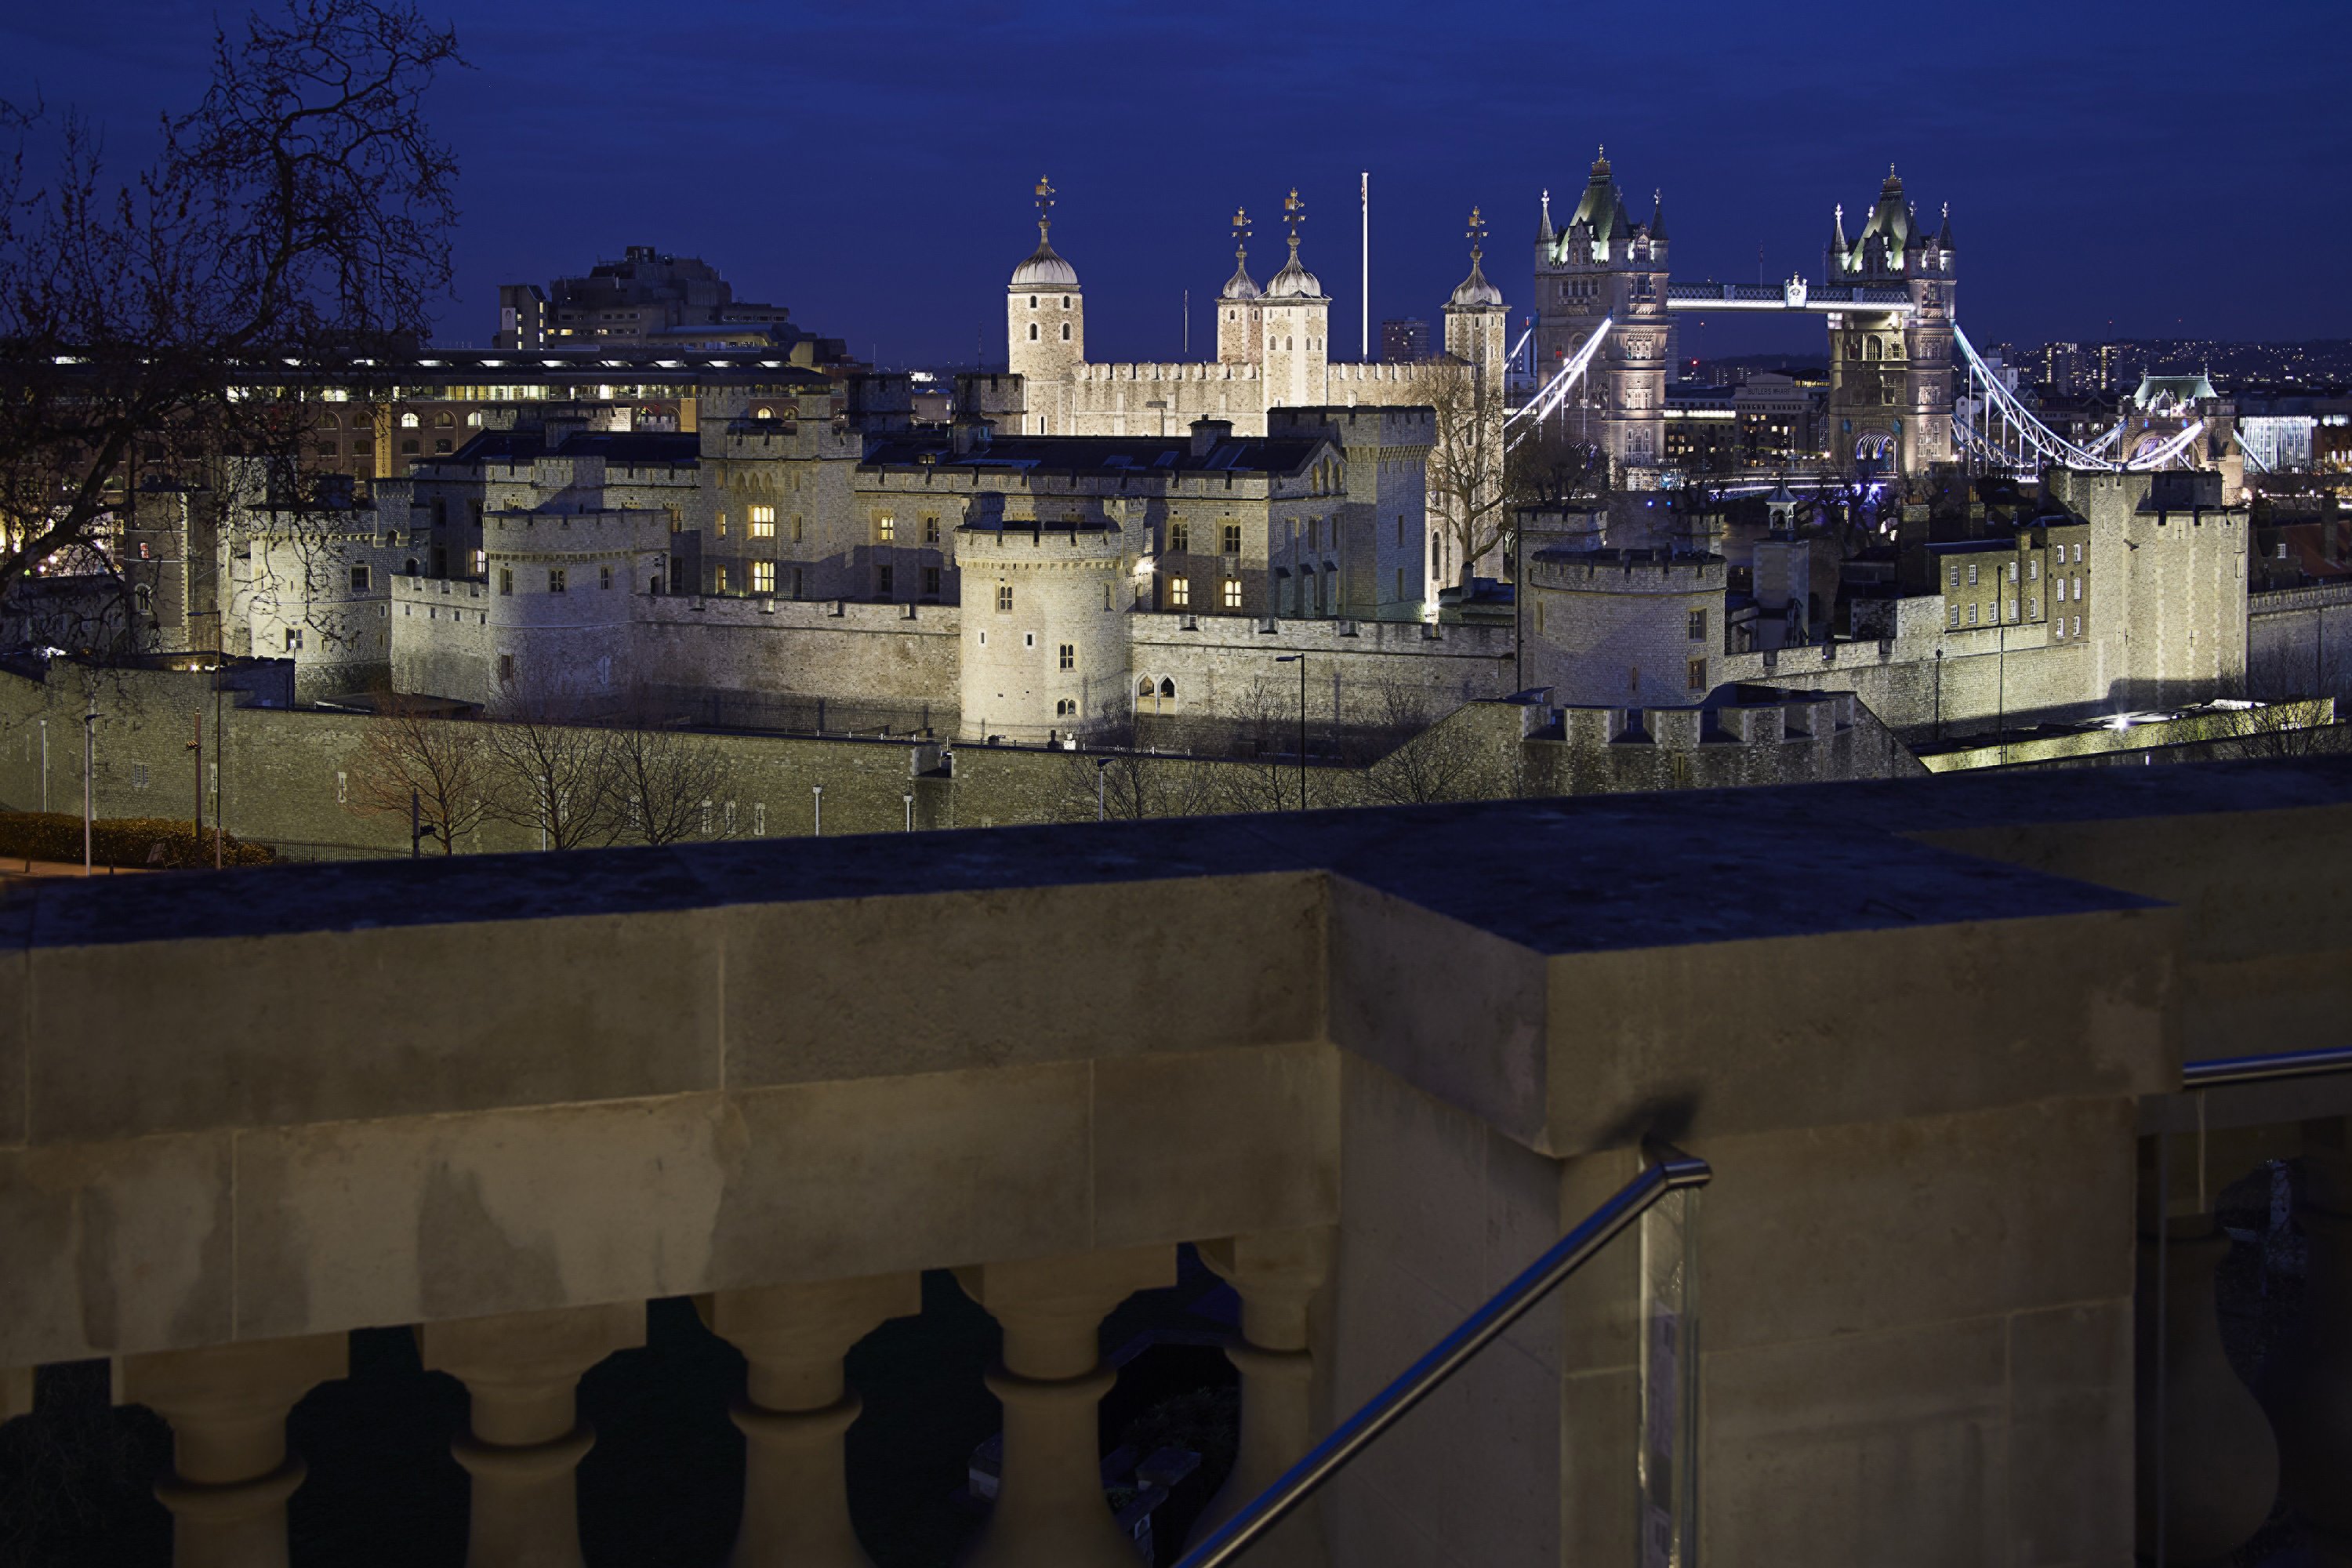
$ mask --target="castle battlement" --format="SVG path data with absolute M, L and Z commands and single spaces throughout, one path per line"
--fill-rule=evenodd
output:
M 1727 566 L 1722 557 L 1692 555 L 1660 550 L 1541 550 L 1528 563 L 1529 581 L 1536 586 L 1570 592 L 1701 593 L 1718 591 L 1726 586 Z
M 1134 362 L 1130 363 L 1085 363 L 1072 366 L 1072 379 L 1087 382 L 1140 382 L 1161 381 L 1201 382 L 1255 382 L 1260 378 L 1260 368 L 1255 364 L 1216 362 Z

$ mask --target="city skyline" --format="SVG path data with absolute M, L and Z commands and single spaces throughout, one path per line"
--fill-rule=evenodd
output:
M 2291 3 L 2269 29 L 2207 36 L 2143 8 L 2126 37 L 2106 17 L 2000 7 L 1961 17 L 1892 16 L 1864 31 L 1725 5 L 1698 8 L 1671 38 L 1627 21 L 1572 22 L 1527 9 L 1460 37 L 1381 5 L 1310 20 L 1266 48 L 1238 7 L 1185 16 L 1033 7 L 996 23 L 917 9 L 890 21 L 792 9 L 768 16 L 681 6 L 652 32 L 604 7 L 454 18 L 474 70 L 452 74 L 436 101 L 462 167 L 456 291 L 436 329 L 444 343 L 488 343 L 499 285 L 578 272 L 635 243 L 711 259 L 745 296 L 789 305 L 796 321 L 884 363 L 939 363 L 993 350 L 1001 279 L 1030 246 L 1028 188 L 1047 173 L 1061 193 L 1055 237 L 1087 282 L 1096 351 L 1115 358 L 1181 355 L 1187 289 L 1196 356 L 1209 330 L 1208 298 L 1231 268 L 1228 220 L 1237 203 L 1261 220 L 1252 261 L 1279 266 L 1278 201 L 1296 184 L 1310 203 L 1305 252 L 1335 297 L 1334 350 L 1356 353 L 1358 172 L 1372 171 L 1372 319 L 1431 315 L 1464 269 L 1463 216 L 1478 204 L 1492 226 L 1487 264 L 1517 316 L 1526 313 L 1538 193 L 1573 191 L 1602 142 L 1630 194 L 1663 189 L 1681 278 L 1818 277 L 1832 205 L 1862 210 L 1892 161 L 1926 214 L 1949 202 L 1963 263 L 1964 318 L 1983 341 L 2167 337 L 2257 340 L 2352 335 L 2328 274 L 2352 217 L 2312 195 L 2345 151 L 2340 131 L 2277 138 L 2276 105 L 2323 90 L 2326 39 L 2352 32 L 2340 11 Z M 153 104 L 192 105 L 203 85 L 206 17 L 143 2 L 10 18 L 4 94 L 79 110 L 102 126 L 118 173 L 144 159 Z M 1685 332 L 1685 357 L 1805 347 L 1808 327 L 1711 320 Z M 2193 135 L 2183 136 L 2165 103 L 2194 104 Z M 2224 243 L 2167 239 L 2193 220 Z M 1677 55 L 1695 28 L 1723 47 Z

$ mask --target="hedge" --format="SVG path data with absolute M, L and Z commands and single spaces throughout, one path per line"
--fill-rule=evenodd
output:
M 97 819 L 92 835 L 92 854 L 95 864 L 126 868 L 210 868 L 215 864 L 214 831 L 207 826 L 199 840 L 190 819 L 132 818 Z M 80 816 L 59 813 L 0 812 L 0 864 L 9 859 L 79 863 L 83 856 L 83 828 Z M 273 848 L 227 837 L 222 840 L 223 865 L 248 865 L 270 862 L 276 858 Z

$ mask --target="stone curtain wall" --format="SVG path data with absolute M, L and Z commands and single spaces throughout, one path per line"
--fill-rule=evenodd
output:
M 2352 581 L 2251 595 L 2247 667 L 2250 695 L 2273 697 L 2295 695 L 2352 697 Z
M 50 807 L 77 810 L 81 790 L 79 720 L 89 690 L 98 698 L 95 800 L 99 816 L 193 817 L 197 778 L 187 743 L 201 713 L 206 745 L 205 822 L 213 822 L 210 769 L 220 768 L 220 815 L 228 832 L 301 858 L 342 858 L 407 854 L 406 817 L 355 813 L 370 716 L 321 710 L 238 707 L 233 691 L 219 702 L 226 743 L 215 738 L 214 696 L 201 675 L 175 671 L 84 670 L 58 664 L 46 683 L 0 672 L 0 808 L 34 809 L 41 804 L 39 721 L 47 720 Z M 1458 707 L 1393 752 L 1361 768 L 1310 764 L 1305 780 L 1310 807 L 1902 776 L 1919 765 L 1852 700 L 1790 703 L 1766 692 L 1755 708 L 1659 710 L 1642 716 L 1643 740 L 1626 742 L 1623 710 L 1554 710 L 1541 700 L 1476 701 Z M 825 836 L 902 832 L 910 794 L 919 830 L 1092 820 L 1097 803 L 1097 755 L 1012 747 L 956 746 L 950 771 L 938 741 L 720 733 L 702 737 L 728 758 L 730 798 L 713 803 L 719 821 L 731 804 L 734 838 L 799 837 L 813 832 L 815 787 L 823 786 Z M 1256 759 L 1115 756 L 1102 791 L 1110 816 L 1169 816 L 1295 809 L 1300 783 L 1295 754 Z M 463 847 L 471 853 L 538 848 L 530 831 L 488 822 Z

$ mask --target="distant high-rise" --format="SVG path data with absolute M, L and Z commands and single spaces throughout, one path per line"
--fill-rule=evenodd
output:
M 1431 330 L 1427 321 L 1421 319 L 1394 319 L 1382 321 L 1381 327 L 1381 359 L 1386 363 L 1415 363 L 1428 360 L 1431 356 Z
M 599 346 L 674 347 L 788 347 L 806 342 L 819 363 L 845 359 L 845 350 L 838 341 L 820 340 L 792 324 L 784 306 L 740 300 L 712 266 L 698 258 L 674 257 L 649 247 L 631 246 L 620 260 L 599 261 L 586 276 L 556 279 L 550 296 L 532 284 L 511 284 L 499 289 L 500 321 L 495 346 L 503 350 Z

